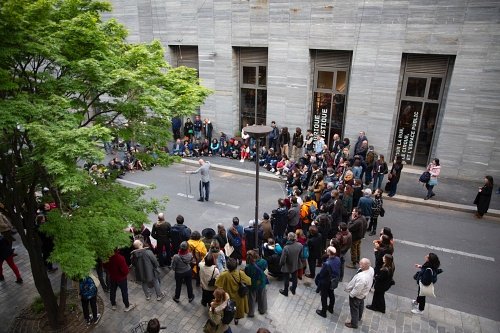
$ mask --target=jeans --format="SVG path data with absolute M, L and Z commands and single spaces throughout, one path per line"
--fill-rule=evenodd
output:
M 362 318 L 364 306 L 364 299 L 359 299 L 354 297 L 349 297 L 349 303 L 351 319 L 351 324 L 356 328 L 358 327 L 358 323 Z
M 188 298 L 192 298 L 194 297 L 192 284 L 192 274 L 191 270 L 186 271 L 188 272 L 182 273 L 175 273 L 175 280 L 176 284 L 175 289 L 175 299 L 179 299 L 181 291 L 182 284 L 185 283 L 187 288 Z
M 209 196 L 210 182 L 202 182 L 200 179 L 199 188 L 200 198 L 208 201 L 209 200 Z
M 355 240 L 357 241 L 352 241 L 351 250 L 351 260 L 353 264 L 355 264 L 359 263 L 360 259 L 360 254 L 361 240 Z
M 110 282 L 110 297 L 111 305 L 114 306 L 116 305 L 116 291 L 118 287 L 120 288 L 123 302 L 126 308 L 127 307 L 128 308 L 130 304 L 129 305 L 128 294 L 128 290 L 127 279 L 125 279 L 117 282 L 112 280 Z
M 291 291 L 294 292 L 296 291 L 297 285 L 297 271 L 295 271 L 291 273 L 283 273 L 284 279 L 284 289 L 286 294 L 288 294 L 290 278 L 291 277 L 292 286 L 290 288 Z
M 156 293 L 157 297 L 160 297 L 162 293 L 160 287 L 160 286 L 158 278 L 154 278 L 153 281 L 154 289 Z M 143 282 L 142 284 L 142 288 L 144 292 L 147 297 L 151 295 L 153 293 L 149 290 L 152 289 L 148 286 L 148 282 Z
M 376 188 L 380 189 L 382 187 L 382 183 L 384 178 L 384 174 L 383 173 L 381 174 L 375 174 L 373 177 L 373 190 L 378 189 Z
M 370 220 L 369 225 L 367 231 L 369 231 L 376 232 L 378 220 L 378 217 L 371 217 Z
M 85 320 L 89 320 L 90 319 L 89 314 L 89 303 L 92 310 L 92 312 L 94 320 L 98 319 L 97 318 L 97 296 L 95 296 L 90 299 L 87 299 L 81 298 L 82 307 L 84 315 Z
M 425 186 L 428 192 L 427 193 L 427 197 L 429 198 L 434 195 L 435 195 L 433 191 L 433 189 L 435 185 L 433 185 L 425 184 Z

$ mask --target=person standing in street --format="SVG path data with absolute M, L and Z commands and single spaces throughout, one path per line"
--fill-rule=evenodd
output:
M 160 288 L 159 277 L 158 262 L 151 250 L 143 247 L 143 243 L 136 239 L 133 244 L 135 250 L 131 252 L 132 264 L 135 267 L 136 279 L 142 283 L 142 287 L 146 297 L 146 300 L 150 300 L 152 292 L 150 291 L 153 286 L 157 296 L 157 301 L 160 301 L 165 297 Z
M 389 191 L 388 195 L 389 197 L 393 197 L 396 193 L 397 189 L 397 185 L 399 182 L 401 174 L 401 172 L 403 168 L 402 157 L 398 154 L 394 163 L 388 176 L 388 179 L 389 183 L 386 187 L 386 191 Z
M 296 233 L 290 232 L 287 236 L 287 241 L 285 246 L 281 255 L 280 262 L 281 271 L 284 277 L 284 289 L 280 289 L 279 293 L 287 297 L 288 295 L 289 287 L 292 294 L 295 295 L 297 286 L 297 274 L 298 270 L 302 267 L 301 255 L 303 250 L 303 246 L 296 241 Z M 290 278 L 292 282 L 292 287 L 289 286 Z
M 478 218 L 482 218 L 484 214 L 488 211 L 494 186 L 494 182 L 492 176 L 485 176 L 484 181 L 484 186 L 480 187 L 476 196 L 474 203 L 477 207 L 477 211 L 474 215 Z
M 292 140 L 292 152 L 291 157 L 293 161 L 297 162 L 300 158 L 302 155 L 302 148 L 304 144 L 304 139 L 301 128 L 297 126 L 296 131 L 293 135 Z
M 334 246 L 329 246 L 326 251 L 329 258 L 323 263 L 321 270 L 315 279 L 315 284 L 316 284 L 321 296 L 321 309 L 316 310 L 317 314 L 325 318 L 327 317 L 327 309 L 332 315 L 334 311 L 335 299 L 334 291 L 331 287 L 331 279 L 334 277 L 340 278 L 340 259 L 336 254 L 336 250 Z M 331 300 L 328 304 L 328 297 Z
M 199 185 L 199 190 L 200 198 L 197 200 L 201 202 L 208 201 L 209 201 L 210 187 L 210 182 L 209 169 L 211 165 L 210 162 L 204 161 L 203 159 L 199 159 L 198 164 L 199 162 L 200 167 L 198 169 L 190 171 L 186 171 L 186 173 L 191 174 L 201 173 L 201 179 Z
M 186 283 L 189 304 L 193 301 L 195 296 L 194 296 L 192 284 L 192 270 L 191 266 L 193 263 L 193 256 L 191 252 L 189 252 L 189 247 L 188 242 L 184 241 L 180 244 L 178 253 L 173 256 L 172 265 L 172 270 L 175 274 L 175 293 L 172 299 L 177 303 L 179 303 L 179 299 L 183 282 L 185 285 Z
M 358 323 L 362 318 L 364 307 L 364 300 L 369 293 L 373 282 L 374 275 L 374 271 L 371 265 L 370 260 L 366 258 L 362 258 L 360 261 L 360 271 L 356 274 L 354 276 L 348 284 L 345 291 L 349 293 L 349 303 L 351 319 L 350 322 L 346 322 L 345 326 L 349 328 L 358 328 Z
M 418 292 L 416 300 L 411 301 L 413 306 L 418 307 L 411 310 L 412 314 L 422 314 L 425 308 L 426 300 L 426 296 L 420 296 L 420 282 L 425 286 L 429 286 L 432 282 L 434 285 L 437 281 L 437 275 L 443 272 L 440 268 L 440 261 L 437 255 L 433 253 L 429 253 L 429 254 L 425 256 L 425 261 L 423 265 L 415 264 L 415 267 L 420 270 L 414 277 L 418 286 Z
M 359 208 L 355 207 L 352 211 L 351 220 L 348 225 L 348 229 L 351 233 L 352 237 L 351 249 L 351 264 L 347 264 L 346 267 L 356 269 L 356 265 L 360 262 L 360 258 L 361 242 L 364 237 L 365 231 L 367 227 L 367 222 L 365 218 L 359 213 Z
M 266 287 L 269 282 L 265 272 L 268 266 L 267 261 L 259 257 L 258 251 L 250 250 L 247 253 L 246 265 L 244 270 L 247 275 L 251 278 L 252 282 L 251 286 L 249 286 L 249 295 L 248 300 L 249 310 L 247 316 L 250 317 L 254 317 L 256 307 L 261 315 L 263 315 L 267 312 L 267 298 Z
M 110 301 L 112 306 L 112 310 L 117 310 L 116 301 L 116 294 L 117 288 L 120 288 L 122 296 L 122 300 L 125 306 L 124 312 L 127 312 L 134 308 L 135 304 L 129 304 L 128 294 L 127 275 L 128 277 L 129 270 L 124 257 L 117 248 L 114 253 L 110 258 L 106 265 L 109 276 L 110 284 Z
M 440 172 L 441 168 L 440 163 L 438 158 L 435 158 L 428 167 L 427 170 L 430 174 L 430 179 L 425 185 L 425 186 L 427 190 L 427 196 L 423 200 L 427 200 L 436 195 L 433 191 L 433 189 L 438 183 L 438 179 Z
M 393 278 L 395 267 L 393 261 L 393 256 L 390 254 L 385 254 L 383 257 L 383 265 L 379 273 L 375 276 L 374 291 L 373 297 L 371 305 L 367 305 L 366 308 L 373 311 L 378 311 L 384 314 L 386 309 L 385 300 L 385 292 L 389 290 L 394 283 Z

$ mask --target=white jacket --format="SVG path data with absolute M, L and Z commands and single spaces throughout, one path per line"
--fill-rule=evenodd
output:
M 345 291 L 349 293 L 349 296 L 353 298 L 364 299 L 369 293 L 371 287 L 373 283 L 374 273 L 374 269 L 370 266 L 369 269 L 358 273 L 353 277 L 346 287 Z

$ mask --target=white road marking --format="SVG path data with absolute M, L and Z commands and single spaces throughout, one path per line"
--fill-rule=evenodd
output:
M 125 183 L 137 186 L 144 187 L 151 187 L 148 185 L 144 184 L 131 181 L 118 178 L 117 177 L 117 181 L 124 183 Z
M 182 193 L 177 193 L 178 196 L 185 197 L 192 199 L 195 197 L 193 195 L 189 195 Z
M 395 242 L 413 246 L 439 251 L 454 254 L 470 257 L 483 260 L 495 262 L 495 258 L 476 254 L 450 249 L 435 246 L 431 245 L 423 244 L 405 240 L 395 239 Z

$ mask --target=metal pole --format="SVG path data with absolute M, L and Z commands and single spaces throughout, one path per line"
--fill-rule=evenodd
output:
M 256 196 L 255 209 L 254 231 L 255 235 L 255 248 L 258 252 L 259 248 L 258 233 L 258 214 L 259 192 L 259 168 L 260 146 L 260 137 L 256 136 L 257 143 L 256 144 L 256 158 L 255 162 L 256 168 L 256 193 L 255 198 Z

